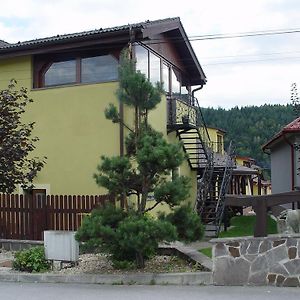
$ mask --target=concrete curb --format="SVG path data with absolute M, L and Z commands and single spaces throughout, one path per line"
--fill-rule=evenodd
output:
M 40 274 L 20 273 L 5 272 L 0 272 L 0 281 L 5 282 L 41 283 L 74 283 L 91 284 L 130 285 L 169 285 L 213 285 L 212 272 L 175 273 L 156 273 L 134 274 L 107 275 L 99 274 L 88 274 L 72 275 L 52 274 L 46 273 Z

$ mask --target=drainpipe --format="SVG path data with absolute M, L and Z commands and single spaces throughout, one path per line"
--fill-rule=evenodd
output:
M 295 180 L 294 176 L 295 168 L 294 162 L 295 164 L 294 149 L 293 144 L 289 141 L 285 134 L 284 132 L 283 137 L 286 142 L 290 147 L 291 151 L 291 164 L 292 186 L 292 190 L 294 190 Z M 293 201 L 292 205 L 292 209 L 295 209 L 295 205 Z
M 197 88 L 192 91 L 192 100 L 193 104 L 192 102 L 193 106 L 195 104 L 194 101 L 194 96 L 195 92 L 201 90 L 203 88 L 203 84 L 201 84 L 201 86 Z

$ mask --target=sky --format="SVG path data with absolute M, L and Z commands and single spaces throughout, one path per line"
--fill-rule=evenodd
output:
M 55 35 L 116 26 L 145 21 L 179 16 L 188 36 L 192 37 L 213 34 L 229 34 L 259 31 L 300 29 L 300 0 L 187 0 L 183 1 L 175 0 L 79 0 L 16 0 L 12 1 L 0 0 L 0 38 L 10 43 Z M 290 103 L 290 92 L 291 84 L 296 82 L 300 94 L 300 33 L 224 39 L 204 40 L 197 40 L 190 42 L 207 77 L 207 83 L 202 90 L 196 93 L 201 106 L 229 108 L 237 106 L 244 106 L 270 104 L 285 104 Z

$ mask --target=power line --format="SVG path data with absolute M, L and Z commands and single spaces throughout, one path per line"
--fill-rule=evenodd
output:
M 261 62 L 269 61 L 282 60 L 299 60 L 300 58 L 300 57 L 284 57 L 280 58 L 273 58 L 257 60 L 240 61 L 224 62 L 218 62 L 214 63 L 202 64 L 202 66 L 208 66 L 219 65 L 236 64 L 242 64 L 246 63 Z
M 289 54 L 300 53 L 300 51 L 286 51 L 282 52 L 274 52 L 266 53 L 248 54 L 241 54 L 233 55 L 221 56 L 217 56 L 201 57 L 201 60 L 212 59 L 219 59 L 228 58 L 245 57 L 251 57 L 268 56 L 274 55 Z

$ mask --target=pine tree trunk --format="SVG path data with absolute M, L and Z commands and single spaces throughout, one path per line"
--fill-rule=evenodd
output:
M 137 268 L 141 269 L 145 267 L 145 261 L 142 253 L 138 251 L 136 253 L 136 260 Z

